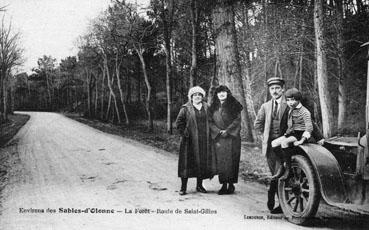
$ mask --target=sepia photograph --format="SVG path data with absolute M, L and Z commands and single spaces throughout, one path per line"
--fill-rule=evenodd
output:
M 250 230 L 369 229 L 369 139 L 366 135 L 369 131 L 369 0 L 0 0 L 0 230 L 104 230 L 109 229 L 166 230 L 245 229 Z

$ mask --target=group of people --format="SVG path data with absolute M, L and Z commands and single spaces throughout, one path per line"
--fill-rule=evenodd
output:
M 180 147 L 178 170 L 178 175 L 182 180 L 180 195 L 186 195 L 188 178 L 197 178 L 196 190 L 203 193 L 207 192 L 202 183 L 203 179 L 211 178 L 215 175 L 218 175 L 221 187 L 217 194 L 232 194 L 236 190 L 234 185 L 238 180 L 238 176 L 241 147 L 241 139 L 240 135 L 242 106 L 232 95 L 230 89 L 223 84 L 216 88 L 209 106 L 203 99 L 206 95 L 205 91 L 199 86 L 192 87 L 188 93 L 188 102 L 182 106 L 176 121 L 177 128 L 182 136 Z M 271 100 L 262 105 L 256 117 L 254 126 L 257 133 L 262 137 L 262 152 L 266 157 L 269 168 L 272 175 L 268 196 L 267 206 L 271 213 L 282 213 L 280 206 L 275 207 L 275 196 L 277 192 L 278 179 L 288 179 L 291 164 L 291 159 L 293 152 L 293 146 L 301 145 L 312 137 L 320 144 L 325 140 L 312 119 L 309 110 L 301 104 L 302 94 L 295 87 L 284 92 L 284 79 L 274 77 L 267 80 Z
M 178 175 L 181 179 L 181 183 L 180 195 L 186 195 L 188 178 L 197 177 L 197 183 L 196 190 L 203 193 L 207 192 L 202 183 L 203 179 L 208 179 L 217 174 L 222 187 L 217 193 L 221 195 L 234 193 L 235 189 L 234 183 L 237 183 L 238 178 L 241 144 L 240 132 L 241 128 L 241 112 L 243 108 L 241 104 L 233 97 L 231 92 L 228 87 L 221 85 L 215 89 L 213 98 L 209 106 L 204 100 L 206 93 L 201 87 L 197 86 L 190 89 L 188 93 L 188 102 L 181 108 L 176 121 L 176 126 L 182 136 L 180 147 L 178 170 Z

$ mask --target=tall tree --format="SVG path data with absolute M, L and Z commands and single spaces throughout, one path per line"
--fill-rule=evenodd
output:
M 191 0 L 190 7 L 191 5 L 191 11 L 190 9 L 191 15 L 191 20 L 192 34 L 191 53 L 191 59 L 190 80 L 190 87 L 192 87 L 196 84 L 197 78 L 197 64 L 198 60 L 197 56 L 198 36 L 199 18 L 199 14 L 200 12 L 198 4 L 198 0 Z
M 127 49 L 129 41 L 128 41 L 127 37 L 121 34 L 122 32 L 126 31 L 125 27 L 129 24 L 126 17 L 130 14 L 130 4 L 126 4 L 125 1 L 119 2 L 121 1 L 116 0 L 115 5 L 109 8 L 108 20 L 110 21 L 110 32 L 112 39 L 112 46 L 114 47 L 115 57 L 115 76 L 116 76 L 119 93 L 125 118 L 126 125 L 130 125 L 130 119 L 128 115 L 127 108 L 126 104 L 127 104 L 121 82 L 121 68 L 123 63 L 124 55 L 128 52 Z
M 337 35 L 337 50 L 338 56 L 337 54 L 338 78 L 338 111 L 337 126 L 338 130 L 342 129 L 345 121 L 346 109 L 346 101 L 347 101 L 346 97 L 345 76 L 346 66 L 346 62 L 344 54 L 344 39 L 343 35 L 344 31 L 344 25 L 343 4 L 343 0 L 335 0 L 336 6 L 336 17 L 337 29 L 336 33 Z
M 117 117 L 119 123 L 121 123 L 120 112 L 118 105 L 117 100 L 116 94 L 114 90 L 114 79 L 110 69 L 110 61 L 111 61 L 110 57 L 113 56 L 114 48 L 112 45 L 113 40 L 111 36 L 111 31 L 109 27 L 108 15 L 105 14 L 96 20 L 93 26 L 92 37 L 92 41 L 94 45 L 97 49 L 102 59 L 102 63 L 99 65 L 107 80 L 107 84 L 109 91 L 109 98 L 108 107 L 106 113 L 106 118 L 107 120 L 110 110 L 110 104 L 112 100 L 114 104 L 114 110 Z
M 2 120 L 7 120 L 8 108 L 8 91 L 10 88 L 10 79 L 12 70 L 17 66 L 21 65 L 23 62 L 22 58 L 23 50 L 20 46 L 19 41 L 20 37 L 20 33 L 14 33 L 11 23 L 8 25 L 5 24 L 5 15 L 2 19 L 0 26 L 0 100 L 0 106 L 2 103 L 2 107 L 0 110 L 0 124 Z
M 230 88 L 234 95 L 240 102 L 243 106 L 243 109 L 241 113 L 242 121 L 242 133 L 245 139 L 249 141 L 253 141 L 253 138 L 251 124 L 246 104 L 245 94 L 242 79 L 237 40 L 235 25 L 235 21 L 234 0 L 229 0 L 225 1 L 217 0 L 216 5 L 213 11 L 213 20 L 216 37 L 216 42 L 215 46 L 217 51 L 217 76 L 220 84 L 225 84 Z
M 63 59 L 61 59 L 59 66 L 61 77 L 64 77 L 63 85 L 61 86 L 62 90 L 63 97 L 62 100 L 62 105 L 60 106 L 67 106 L 73 104 L 73 98 L 72 96 L 73 88 L 76 87 L 76 80 L 77 64 L 77 60 L 75 56 L 68 56 L 67 58 Z
M 324 17 L 323 8 L 323 0 L 315 0 L 314 5 L 314 22 L 316 45 L 317 71 L 318 90 L 319 94 L 320 104 L 322 117 L 323 133 L 324 137 L 329 137 L 332 135 L 333 123 L 333 117 L 330 92 L 328 88 L 328 82 L 327 59 L 327 47 L 325 33 Z
M 173 25 L 174 21 L 175 4 L 176 4 L 175 0 L 151 0 L 151 6 L 153 10 L 153 16 L 157 18 L 160 22 L 162 28 L 163 34 L 164 48 L 166 56 L 166 61 L 165 59 L 166 67 L 166 83 L 167 105 L 167 132 L 172 134 L 172 120 L 171 116 L 172 108 L 172 73 L 173 75 L 172 68 L 172 47 L 171 42 Z
M 55 65 L 56 59 L 51 56 L 44 55 L 41 59 L 40 57 L 37 62 L 39 70 L 43 72 L 44 72 L 46 78 L 46 82 L 48 97 L 48 105 L 49 109 L 52 109 L 53 104 L 52 101 L 52 94 L 53 86 L 52 75 L 55 70 Z
M 147 69 L 147 62 L 145 56 L 148 52 L 148 50 L 155 48 L 156 44 L 156 37 L 154 36 L 156 32 L 156 27 L 154 23 L 143 18 L 139 16 L 138 12 L 136 7 L 131 4 L 119 2 L 119 9 L 120 17 L 119 26 L 118 30 L 119 36 L 127 42 L 127 46 L 130 46 L 136 53 L 140 61 L 145 84 L 147 92 L 146 97 L 145 104 L 145 108 L 148 120 L 148 131 L 153 131 L 152 91 L 152 85 L 150 81 L 149 76 Z

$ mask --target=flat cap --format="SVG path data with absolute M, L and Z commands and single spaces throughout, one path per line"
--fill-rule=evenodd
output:
M 286 82 L 282 79 L 278 77 L 271 77 L 273 78 L 269 78 L 267 81 L 268 86 L 270 86 L 274 84 L 277 84 L 283 86 L 285 83 Z

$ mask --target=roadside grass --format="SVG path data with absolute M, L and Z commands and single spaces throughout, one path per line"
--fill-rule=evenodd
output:
M 104 132 L 135 140 L 145 144 L 165 150 L 174 154 L 178 154 L 179 149 L 180 135 L 176 133 L 176 130 L 173 130 L 173 134 L 168 134 L 166 131 L 166 121 L 162 120 L 154 120 L 154 131 L 150 133 L 147 131 L 146 124 L 144 120 L 135 121 L 129 126 L 122 124 L 121 125 L 113 124 L 94 119 L 89 119 L 76 114 L 64 114 L 68 117 Z M 260 146 L 259 144 L 243 142 L 241 149 L 240 176 L 246 181 L 256 181 L 264 184 L 268 184 L 270 179 L 269 178 L 270 173 L 266 162 L 266 158 L 262 155 Z
M 18 131 L 29 119 L 30 117 L 29 115 L 19 114 L 8 115 L 8 121 L 0 125 L 0 147 L 3 147 Z
M 13 142 L 8 143 L 24 124 L 29 120 L 30 116 L 29 115 L 16 114 L 8 116 L 8 121 L 0 125 L 0 197 L 1 197 L 1 193 L 7 183 L 8 177 L 8 173 L 10 169 L 15 163 L 17 161 L 18 157 L 16 150 L 14 150 L 16 146 Z M 7 150 L 1 151 L 2 147 L 7 147 L 4 145 L 10 146 Z M 2 205 L 0 202 L 0 208 Z M 0 200 L 1 203 L 1 198 Z M 1 211 L 0 214 L 1 216 Z

